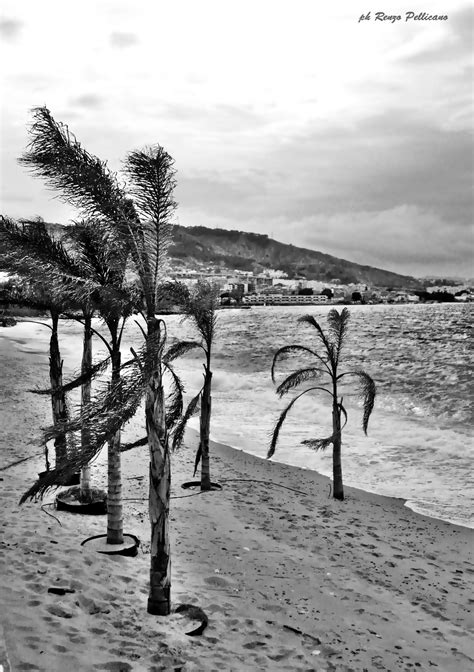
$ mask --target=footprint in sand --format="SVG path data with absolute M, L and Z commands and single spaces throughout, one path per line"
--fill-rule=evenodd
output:
M 55 616 L 68 619 L 73 617 L 74 615 L 69 607 L 60 603 L 52 604 L 47 606 L 46 608 L 49 613 Z
M 211 586 L 222 587 L 229 587 L 231 586 L 233 582 L 223 577 L 219 576 L 209 576 L 211 577 L 206 577 L 204 580 L 207 584 Z
M 134 669 L 129 663 L 118 661 L 111 661 L 111 662 L 95 665 L 93 669 L 102 670 L 106 670 L 110 672 L 128 672 Z

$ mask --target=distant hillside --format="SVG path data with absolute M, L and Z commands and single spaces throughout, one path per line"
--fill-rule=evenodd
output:
M 304 276 L 308 279 L 328 281 L 338 279 L 344 283 L 364 283 L 372 286 L 417 288 L 421 286 L 417 279 L 376 268 L 358 264 L 316 251 L 278 242 L 265 235 L 259 234 L 202 227 L 192 227 L 174 226 L 174 243 L 170 249 L 171 256 L 177 259 L 196 262 L 198 264 L 219 264 L 227 268 L 258 271 L 269 268 L 281 270 L 287 273 L 290 278 Z
M 178 261 L 185 263 L 186 267 L 219 266 L 224 269 L 241 270 L 259 272 L 266 269 L 283 270 L 291 278 L 303 276 L 311 280 L 329 281 L 338 279 L 343 283 L 363 283 L 370 286 L 421 289 L 423 283 L 413 277 L 400 275 L 389 271 L 358 264 L 317 251 L 282 243 L 260 234 L 202 227 L 187 227 L 176 225 L 173 229 L 173 243 L 170 248 L 170 256 Z M 60 235 L 63 225 L 47 223 L 48 228 L 53 234 Z

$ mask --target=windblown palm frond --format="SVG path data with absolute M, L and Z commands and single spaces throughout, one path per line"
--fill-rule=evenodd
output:
M 292 353 L 297 353 L 299 352 L 309 354 L 313 356 L 319 360 L 327 366 L 325 359 L 321 357 L 315 352 L 309 348 L 304 346 L 298 345 L 288 345 L 281 348 L 274 354 L 271 370 L 272 383 L 273 381 L 275 384 L 275 370 L 277 362 L 285 355 Z
M 69 302 L 76 300 L 78 302 L 90 293 L 96 286 L 89 273 L 89 269 L 76 261 L 61 241 L 50 235 L 44 223 L 39 221 L 22 220 L 18 222 L 0 215 L 0 246 L 2 250 L 2 254 L 10 271 L 47 286 L 49 294 L 59 297 L 67 295 Z
M 31 139 L 26 152 L 19 161 L 35 174 L 43 178 L 49 187 L 60 192 L 62 200 L 75 206 L 88 218 L 99 218 L 104 221 L 112 221 L 118 224 L 131 214 L 131 204 L 120 187 L 114 174 L 108 169 L 107 164 L 85 151 L 66 125 L 56 122 L 46 107 L 33 108 L 33 122 L 29 130 Z
M 171 241 L 172 228 L 171 218 L 177 205 L 172 195 L 176 184 L 172 158 L 159 144 L 141 151 L 130 152 L 125 162 L 124 169 L 130 181 L 130 189 L 141 220 L 130 220 L 128 224 L 130 234 L 133 241 L 132 252 L 138 268 L 148 308 L 155 307 L 157 299 L 157 292 L 160 278 L 166 269 L 167 257 L 167 250 Z
M 129 443 L 124 443 L 121 445 L 120 452 L 126 452 L 135 448 L 144 446 L 148 444 L 148 438 L 149 437 L 145 436 L 133 442 Z
M 306 324 L 313 326 L 316 330 L 320 339 L 324 345 L 326 351 L 330 359 L 333 357 L 334 349 L 317 320 L 311 315 L 307 314 L 308 315 L 301 316 L 298 320 L 298 322 Z
M 323 451 L 331 445 L 332 445 L 334 441 L 337 437 L 337 434 L 334 434 L 328 437 L 319 439 L 306 439 L 301 441 L 301 444 L 306 446 L 316 451 L 321 450 Z
M 201 280 L 196 284 L 195 288 L 191 291 L 185 308 L 187 315 L 191 318 L 204 341 L 208 351 L 213 341 L 217 322 L 216 310 L 219 304 L 219 288 L 206 281 Z
M 374 407 L 376 395 L 376 386 L 375 382 L 369 374 L 361 370 L 357 370 L 355 371 L 347 372 L 340 375 L 339 380 L 345 376 L 356 376 L 359 380 L 359 385 L 358 392 L 363 402 L 363 420 L 362 427 L 365 434 L 367 434 L 368 424 L 370 416 Z
M 341 403 L 337 405 L 344 417 L 344 423 L 339 430 L 340 431 L 335 432 L 330 436 L 326 438 L 318 439 L 308 439 L 301 441 L 301 444 L 309 447 L 315 450 L 324 450 L 336 441 L 341 435 L 342 431 L 346 425 L 348 420 L 347 413 L 345 409 Z
M 54 393 L 60 393 L 58 392 L 67 393 L 81 386 L 86 382 L 90 382 L 106 370 L 110 363 L 110 357 L 108 357 L 103 360 L 90 367 L 90 368 L 82 373 L 77 375 L 74 379 L 64 384 L 61 388 L 36 389 L 28 390 L 33 393 L 40 395 L 50 395 Z
M 329 332 L 333 339 L 336 363 L 339 362 L 340 355 L 344 342 L 345 337 L 347 333 L 350 316 L 349 310 L 344 307 L 340 314 L 336 309 L 331 309 L 328 314 L 327 319 Z
M 195 341 L 179 341 L 169 348 L 163 356 L 163 362 L 168 363 L 178 358 L 194 349 L 199 348 L 203 348 L 201 344 Z
M 281 413 L 275 426 L 272 433 L 272 437 L 270 447 L 267 453 L 267 459 L 273 456 L 275 452 L 276 447 L 278 440 L 280 431 L 283 424 L 289 412 L 297 400 L 308 392 L 314 390 L 325 389 L 323 388 L 316 387 L 312 387 L 305 390 L 293 398 Z
M 308 367 L 310 368 L 299 369 L 290 374 L 277 388 L 276 393 L 281 397 L 296 387 L 305 382 L 319 377 L 328 372 L 314 367 Z
M 95 278 L 98 285 L 109 285 L 117 288 L 123 285 L 127 260 L 127 249 L 111 232 L 109 228 L 104 227 L 101 221 L 96 219 L 76 221 L 72 226 L 65 227 L 65 239 L 72 242 L 74 255 L 78 258 L 83 266 L 89 269 L 89 275 Z
M 199 411 L 199 408 L 202 390 L 202 387 L 199 392 L 189 403 L 185 412 L 177 423 L 173 432 L 172 448 L 175 450 L 181 447 L 184 437 L 185 430 L 189 419 Z
M 183 403 L 184 387 L 180 379 L 169 362 L 165 362 L 163 358 L 163 369 L 168 372 L 172 380 L 173 386 L 172 392 L 169 394 L 166 405 L 166 426 L 168 431 L 172 431 L 174 427 L 177 423 L 183 411 Z
M 98 453 L 108 440 L 112 438 L 119 429 L 133 417 L 140 405 L 144 389 L 144 379 L 138 367 L 131 371 L 112 387 L 99 393 L 91 402 L 81 409 L 80 413 L 74 418 L 62 424 L 47 428 L 44 433 L 44 439 L 45 443 L 60 436 L 73 434 L 85 427 L 90 437 L 87 445 L 74 451 L 68 458 L 67 462 L 59 468 L 54 469 L 38 479 L 34 485 L 21 497 L 20 504 L 38 495 L 42 497 L 48 489 L 62 483 L 66 479 L 88 464 Z

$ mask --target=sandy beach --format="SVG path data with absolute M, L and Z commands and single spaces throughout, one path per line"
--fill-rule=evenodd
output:
M 87 537 L 105 532 L 105 516 L 76 516 L 35 502 L 18 507 L 19 498 L 45 464 L 37 443 L 30 443 L 40 424 L 48 422 L 48 404 L 26 392 L 38 378 L 31 359 L 46 366 L 45 352 L 24 352 L 8 338 L 1 339 L 2 377 L 24 375 L 24 391 L 4 396 L 1 431 L 1 598 L 0 661 L 4 671 L 129 670 L 137 671 L 182 670 L 222 671 L 261 670 L 367 671 L 430 670 L 465 672 L 474 666 L 473 621 L 473 531 L 419 515 L 404 507 L 402 500 L 385 498 L 347 487 L 345 502 L 329 499 L 329 480 L 311 471 L 267 461 L 222 445 L 212 444 L 212 477 L 223 489 L 202 494 L 180 488 L 183 482 L 191 480 L 197 435 L 189 430 L 185 448 L 172 456 L 172 604 L 192 603 L 202 607 L 210 621 L 202 637 L 185 636 L 197 623 L 179 612 L 162 618 L 146 614 L 149 560 L 148 549 L 147 479 L 148 459 L 146 448 L 123 454 L 125 532 L 137 535 L 142 542 L 136 558 L 108 558 L 79 545 Z M 93 465 L 94 485 L 104 487 L 106 471 L 103 455 Z M 51 587 L 69 590 L 62 596 L 47 591 Z M 129 432 L 138 436 L 142 417 Z M 54 502 L 53 493 L 43 501 Z

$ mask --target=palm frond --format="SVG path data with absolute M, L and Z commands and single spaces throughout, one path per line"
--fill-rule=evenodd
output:
M 272 382 L 276 383 L 275 382 L 275 371 L 276 365 L 279 359 L 285 355 L 292 353 L 304 352 L 305 353 L 315 357 L 327 366 L 326 361 L 315 352 L 309 348 L 305 346 L 297 345 L 288 345 L 280 348 L 275 354 L 273 358 L 271 370 L 271 374 Z
M 84 150 L 66 125 L 56 122 L 47 107 L 37 107 L 32 110 L 33 120 L 30 129 L 31 139 L 26 152 L 20 160 L 35 175 L 43 178 L 48 187 L 58 191 L 61 199 L 65 202 L 77 207 L 85 219 L 100 222 L 102 235 L 108 235 L 107 248 L 118 247 L 120 265 L 129 250 L 133 258 L 140 275 L 141 269 L 141 259 L 134 235 L 140 227 L 137 213 L 132 202 L 118 182 L 115 174 L 108 169 L 107 164 Z
M 317 439 L 308 439 L 301 441 L 301 444 L 310 447 L 316 451 L 320 450 L 324 450 L 332 444 L 341 436 L 342 431 L 347 423 L 348 419 L 346 411 L 341 402 L 340 404 L 339 402 L 338 407 L 343 415 L 345 420 L 339 431 L 335 432 L 330 436 L 325 438 Z
M 201 441 L 198 446 L 198 448 L 196 452 L 194 466 L 193 477 L 195 477 L 198 468 L 201 460 L 202 454 L 202 446 Z
M 367 434 L 368 425 L 369 419 L 374 407 L 376 395 L 376 386 L 375 382 L 369 374 L 361 370 L 359 370 L 352 373 L 359 378 L 359 394 L 362 398 L 363 404 L 363 420 L 362 427 L 365 434 Z
M 142 437 L 142 438 L 130 443 L 122 443 L 122 444 L 120 448 L 120 452 L 126 452 L 135 448 L 138 447 L 144 446 L 148 444 L 148 438 L 149 437 L 146 436 Z
M 89 434 L 88 444 L 70 454 L 64 465 L 57 469 L 52 470 L 37 480 L 21 498 L 20 504 L 38 495 L 42 497 L 48 489 L 61 483 L 88 464 L 119 429 L 134 416 L 139 407 L 144 391 L 145 384 L 141 372 L 136 369 L 122 378 L 118 383 L 111 387 L 103 390 L 88 404 L 81 408 L 81 412 L 69 421 L 47 428 L 44 433 L 44 442 L 66 435 L 70 436 L 84 428 Z
M 328 314 L 327 319 L 329 332 L 333 339 L 336 361 L 336 365 L 339 361 L 340 355 L 344 342 L 345 337 L 347 333 L 350 316 L 349 311 L 345 306 L 340 313 L 335 309 L 331 309 Z
M 82 373 L 79 374 L 73 379 L 59 388 L 51 389 L 53 388 L 43 389 L 31 389 L 30 392 L 40 395 L 50 395 L 58 392 L 67 393 L 81 386 L 85 383 L 91 381 L 106 370 L 110 363 L 110 357 L 108 357 L 92 366 Z
M 280 431 L 283 424 L 289 412 L 297 400 L 309 391 L 321 389 L 322 388 L 315 387 L 313 388 L 309 388 L 305 390 L 293 398 L 286 407 L 281 413 L 275 426 L 273 430 L 272 435 L 271 443 L 269 449 L 267 453 L 267 459 L 273 456 L 275 452 L 276 447 L 278 440 Z
M 66 227 L 65 238 L 73 244 L 73 253 L 80 261 L 83 266 L 88 268 L 90 276 L 95 278 L 98 285 L 111 285 L 117 288 L 123 285 L 126 266 L 128 249 L 117 237 L 116 233 L 108 227 L 104 227 L 101 221 L 97 219 L 90 219 L 77 221 L 71 226 Z
M 168 363 L 178 358 L 194 349 L 199 348 L 203 348 L 201 344 L 195 341 L 179 341 L 169 348 L 163 356 L 163 362 Z
M 176 184 L 173 158 L 159 144 L 144 150 L 131 152 L 127 157 L 124 168 L 130 182 L 130 191 L 134 199 L 141 221 L 138 227 L 131 222 L 130 231 L 135 243 L 135 248 L 140 259 L 141 271 L 140 276 L 147 301 L 152 301 L 147 307 L 156 306 L 158 282 L 165 269 L 168 248 L 171 241 L 172 227 L 171 218 L 177 206 L 173 194 Z
M 175 425 L 181 416 L 183 411 L 183 405 L 184 387 L 181 380 L 174 370 L 170 363 L 163 361 L 164 370 L 170 375 L 173 383 L 173 389 L 168 397 L 166 405 L 166 426 L 169 431 L 173 430 Z
M 103 222 L 112 221 L 118 224 L 130 213 L 131 204 L 118 184 L 115 174 L 108 169 L 107 164 L 84 150 L 66 125 L 56 122 L 47 107 L 37 107 L 32 110 L 33 120 L 29 130 L 31 139 L 26 152 L 19 161 L 36 175 L 44 179 L 48 187 L 60 192 L 62 200 L 76 207 L 88 218 L 100 218 Z
M 184 414 L 182 415 L 180 419 L 176 424 L 173 433 L 172 448 L 175 450 L 181 447 L 184 437 L 185 430 L 188 422 L 192 416 L 196 414 L 199 410 L 202 391 L 202 387 L 199 392 L 189 403 Z
M 19 222 L 0 215 L 0 247 L 2 251 L 2 255 L 10 271 L 28 278 L 30 282 L 43 285 L 48 295 L 57 297 L 58 302 L 61 296 L 79 302 L 89 296 L 96 286 L 94 280 L 90 277 L 89 268 L 75 259 L 66 248 L 62 240 L 54 238 L 48 231 L 43 221 L 23 220 Z
M 276 393 L 281 397 L 286 394 L 291 390 L 297 387 L 306 381 L 317 378 L 327 372 L 322 369 L 319 369 L 315 367 L 309 367 L 307 368 L 299 369 L 290 374 L 277 388 Z
M 184 305 L 188 317 L 193 321 L 204 342 L 208 351 L 213 342 L 217 321 L 216 311 L 219 304 L 219 291 L 218 287 L 204 280 L 200 280 L 189 294 L 188 302 Z
M 319 439 L 306 439 L 300 442 L 301 444 L 306 446 L 316 451 L 321 450 L 323 451 L 331 445 L 334 441 L 338 434 L 334 434 L 328 437 Z
M 322 328 L 315 318 L 311 315 L 307 314 L 308 315 L 301 316 L 297 321 L 312 326 L 316 329 L 318 335 L 324 346 L 330 360 L 332 360 L 334 356 L 334 349 L 332 345 L 325 334 Z
M 341 428 L 341 432 L 343 430 L 346 425 L 348 421 L 348 417 L 347 412 L 345 408 L 342 404 L 342 398 L 341 401 L 338 405 L 339 408 L 344 417 L 344 423 Z

